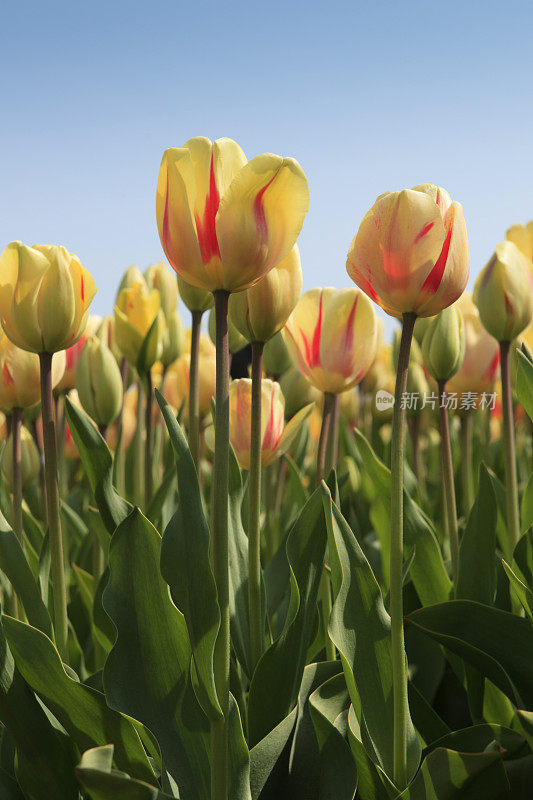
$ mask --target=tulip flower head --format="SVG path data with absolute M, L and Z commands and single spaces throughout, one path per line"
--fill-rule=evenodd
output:
M 513 225 L 507 230 L 505 238 L 509 241 L 513 242 L 526 257 L 531 262 L 533 262 L 533 220 L 531 220 L 524 225 L 520 224 Z
M 457 302 L 457 306 L 461 312 L 464 326 L 465 348 L 463 360 L 457 372 L 448 382 L 448 391 L 460 394 L 470 392 L 481 394 L 491 392 L 497 376 L 500 358 L 498 342 L 486 331 L 481 322 L 478 310 L 472 300 L 472 295 L 466 291 Z
M 16 408 L 27 409 L 37 404 L 40 400 L 40 362 L 37 354 L 19 348 L 0 331 L 0 408 L 6 411 Z M 64 351 L 59 351 L 52 361 L 52 387 L 55 388 L 63 376 L 65 369 L 66 360 Z
M 156 264 L 151 265 L 145 270 L 144 277 L 149 289 L 157 289 L 160 295 L 161 305 L 162 310 L 167 320 L 173 315 L 177 308 L 178 296 L 178 291 L 176 275 L 167 268 L 161 261 Z
M 76 257 L 60 246 L 46 245 L 25 246 L 20 242 L 12 242 L 5 249 L 0 257 L 0 315 L 5 333 L 19 348 L 36 353 L 52 353 L 68 348 L 75 344 L 84 332 L 89 312 L 89 307 L 96 292 L 96 287 L 93 278 Z
M 452 200 L 445 190 L 430 184 L 421 184 L 409 190 L 388 192 L 380 196 L 364 218 L 350 248 L 347 261 L 348 274 L 361 289 L 390 315 L 400 317 L 411 311 L 420 317 L 433 316 L 457 300 L 465 288 L 469 276 L 470 262 L 466 228 L 461 205 Z
M 453 304 L 435 317 L 427 327 L 422 343 L 422 352 L 424 365 L 434 380 L 446 382 L 456 374 L 462 364 L 465 354 L 466 340 L 463 317 L 458 304 Z
M 192 312 L 199 312 L 203 313 L 213 307 L 214 301 L 212 293 L 208 291 L 189 284 L 178 275 L 177 280 L 179 295 L 186 307 Z
M 212 142 L 205 137 L 195 137 L 186 142 L 183 147 L 167 149 L 164 153 L 157 183 L 156 210 L 158 229 L 164 252 L 175 271 L 191 285 L 211 291 L 222 290 L 233 292 L 247 289 L 263 277 L 290 252 L 299 234 L 309 205 L 309 193 L 306 177 L 296 160 L 266 153 L 248 162 L 242 150 L 232 139 L 224 138 Z
M 76 386 L 80 403 L 88 415 L 100 426 L 108 426 L 118 417 L 123 401 L 123 387 L 121 373 L 113 354 L 102 339 L 92 335 L 88 340 L 78 361 L 76 377 Z
M 337 394 L 355 386 L 363 377 L 373 361 L 377 347 L 378 325 L 372 305 L 364 293 L 356 289 L 315 288 L 304 293 L 286 324 L 283 335 L 291 357 L 308 381 L 321 391 Z
M 160 311 L 161 303 L 159 292 L 155 289 L 149 291 L 145 282 L 136 281 L 129 287 L 121 291 L 114 310 L 115 316 L 115 333 L 117 345 L 131 365 L 137 367 L 139 371 L 144 373 L 157 361 L 161 354 L 164 325 L 163 313 Z M 137 364 L 140 357 L 144 363 Z

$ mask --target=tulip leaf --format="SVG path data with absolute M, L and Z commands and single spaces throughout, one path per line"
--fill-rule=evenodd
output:
M 238 660 L 245 672 L 249 677 L 251 672 L 249 634 L 248 564 L 248 539 L 242 523 L 242 507 L 244 495 L 241 472 L 233 449 L 230 445 L 229 466 L 229 539 L 228 543 L 229 559 L 229 582 L 230 616 L 232 645 L 235 650 Z
M 509 786 L 500 756 L 498 752 L 475 753 L 464 753 L 440 747 L 432 751 L 423 762 L 419 772 L 409 787 L 399 795 L 398 800 L 459 800 L 463 798 L 470 800 L 500 800 L 508 796 Z
M 16 780 L 7 772 L 0 767 L 0 796 L 4 800 L 25 800 L 24 796 L 21 791 L 20 787 Z
M 533 660 L 533 629 L 529 621 L 500 609 L 465 600 L 456 600 L 419 609 L 407 616 L 405 620 L 462 658 L 488 678 L 518 706 L 530 710 L 533 706 L 533 674 L 531 667 Z
M 113 460 L 107 444 L 89 417 L 67 397 L 65 401 L 65 408 L 68 424 L 90 483 L 98 507 L 107 530 L 111 534 L 128 514 L 131 508 L 130 504 L 118 495 L 112 483 L 113 473 Z
M 361 800 L 387 800 L 397 797 L 398 791 L 380 768 L 369 756 L 366 749 L 361 740 L 361 728 L 352 704 L 348 713 L 348 726 L 347 730 L 348 742 L 356 764 L 358 782 L 357 791 Z
M 502 561 L 502 566 L 508 578 L 512 594 L 515 596 L 524 609 L 529 618 L 533 620 L 533 592 L 523 582 L 503 558 Z
M 380 588 L 355 536 L 332 499 L 329 490 L 322 483 L 322 491 L 327 527 L 334 602 L 329 623 L 329 635 L 340 654 L 347 685 L 355 708 L 360 701 L 362 740 L 371 758 L 392 778 L 393 772 L 393 724 L 392 657 L 390 637 L 390 618 L 385 609 Z M 419 766 L 421 747 L 410 718 L 406 720 L 407 732 L 407 756 L 408 778 L 412 777 Z
M 287 541 L 287 554 L 290 570 L 290 601 L 283 631 L 279 637 L 262 656 L 254 672 L 250 688 L 249 701 L 249 740 L 254 746 L 287 717 L 296 705 L 306 661 L 307 651 L 312 639 L 316 615 L 316 602 L 326 549 L 326 528 L 320 490 L 316 489 L 304 506 L 290 531 Z
M 52 625 L 48 611 L 42 599 L 39 587 L 30 568 L 17 538 L 0 512 L 0 568 L 9 579 L 23 606 L 29 622 L 48 636 L 52 637 Z
M 476 753 L 485 751 L 496 746 L 503 758 L 512 758 L 520 755 L 522 750 L 527 749 L 525 737 L 518 731 L 502 725 L 484 723 L 455 731 L 451 731 L 431 744 L 424 752 L 424 757 L 437 748 L 445 748 L 461 752 Z
M 53 727 L 41 705 L 16 668 L 13 657 L 7 646 L 3 626 L 0 622 L 0 719 L 7 728 L 16 750 L 15 768 L 16 778 L 27 800 L 49 800 L 53 797 L 77 800 L 78 792 L 73 773 L 76 758 L 75 749 L 65 736 Z M 10 798 L 0 780 L 1 797 Z
M 496 544 L 497 505 L 495 493 L 491 479 L 486 467 L 482 464 L 480 470 L 478 494 L 471 510 L 466 527 L 460 543 L 458 579 L 455 596 L 459 599 L 472 600 L 489 605 L 493 604 L 496 587 L 496 568 L 494 555 Z
M 174 415 L 163 396 L 156 389 L 156 397 L 159 404 L 168 430 L 176 461 L 179 498 L 177 508 L 164 533 L 161 552 L 161 573 L 169 586 L 174 603 L 184 616 L 192 649 L 193 661 L 197 681 L 195 687 L 200 704 L 209 718 L 218 720 L 222 715 L 216 692 L 213 663 L 214 648 L 220 623 L 220 613 L 217 600 L 217 592 L 209 558 L 209 527 L 204 514 L 196 470 L 185 436 Z
M 111 770 L 114 746 L 109 745 L 91 749 L 86 751 L 75 771 L 81 786 L 89 793 L 92 800 L 171 800 L 172 796 L 161 791 L 147 783 L 132 779 L 124 773 Z
M 521 509 L 521 518 L 523 530 L 527 530 L 531 526 L 533 526 L 533 472 L 529 478 L 528 483 L 523 495 Z
M 184 800 L 202 800 L 209 797 L 209 726 L 193 691 L 190 675 L 192 653 L 185 618 L 172 602 L 167 585 L 159 571 L 161 540 L 159 534 L 137 507 L 117 528 L 110 542 L 109 561 L 110 577 L 103 596 L 103 604 L 117 631 L 116 641 L 104 666 L 104 684 L 107 700 L 110 706 L 142 722 L 156 736 L 161 752 L 163 769 L 168 771 L 177 784 Z
M 533 588 L 533 525 L 531 525 L 525 533 L 521 537 L 515 547 L 514 552 L 514 561 L 519 569 L 524 581 L 529 588 Z
M 287 747 L 294 729 L 297 713 L 296 705 L 285 718 L 280 721 L 277 725 L 250 750 L 250 783 L 252 800 L 277 800 L 280 795 L 277 780 L 276 770 L 281 758 Z
M 533 420 L 533 359 L 527 347 L 523 344 L 522 348 L 516 351 L 517 361 L 516 390 L 518 398 L 531 420 Z
M 421 602 L 425 605 L 445 601 L 450 595 L 451 585 L 433 528 L 424 513 L 405 491 L 404 494 L 404 542 L 406 558 L 415 548 L 415 554 L 410 570 L 411 578 Z M 366 471 L 373 482 L 376 490 L 376 498 L 381 504 L 388 521 L 390 517 L 390 470 L 378 459 L 367 440 L 358 430 L 354 428 L 354 434 L 358 450 Z
M 521 710 L 517 710 L 516 714 L 520 729 L 523 731 L 531 749 L 533 750 L 533 712 Z

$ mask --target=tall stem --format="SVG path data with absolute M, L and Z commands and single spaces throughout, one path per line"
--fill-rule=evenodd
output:
M 501 367 L 503 430 L 505 467 L 506 477 L 506 505 L 507 529 L 509 544 L 509 550 L 507 555 L 510 559 L 520 536 L 520 525 L 517 476 L 515 437 L 510 370 L 510 341 L 501 341 L 500 346 L 500 359 Z
M 473 460 L 473 418 L 471 410 L 466 410 L 461 418 L 462 480 L 462 510 L 463 516 L 468 517 L 474 502 L 474 483 Z
M 212 723 L 211 730 L 211 800 L 227 800 L 228 786 L 228 765 L 227 761 L 229 697 L 230 651 L 228 523 L 229 465 L 229 396 L 228 291 L 214 291 L 216 330 L 216 399 L 215 422 L 215 446 L 213 476 L 214 487 L 213 496 L 212 539 L 211 543 L 213 567 L 220 611 L 220 626 L 215 647 L 214 660 L 215 684 L 219 701 L 224 717 Z
M 12 408 L 12 427 L 11 431 L 12 439 L 12 479 L 13 501 L 13 530 L 24 550 L 23 533 L 22 502 L 22 461 L 21 442 L 22 408 Z M 15 617 L 19 617 L 18 597 L 13 590 L 13 613 Z
M 143 412 L 144 404 L 144 400 L 141 382 L 137 382 L 137 413 L 136 422 L 134 462 L 134 503 L 140 507 L 144 507 L 144 461 L 143 457 L 144 449 L 144 416 Z
M 337 469 L 338 463 L 338 434 L 340 407 L 340 400 L 339 395 L 334 394 L 331 401 L 332 405 L 325 459 L 325 475 L 333 468 Z
M 407 721 L 409 712 L 407 690 L 406 659 L 404 644 L 402 584 L 403 580 L 403 488 L 405 411 L 402 407 L 402 396 L 406 390 L 411 343 L 416 314 L 406 312 L 403 316 L 403 323 L 398 362 L 392 424 L 391 453 L 391 531 L 390 554 L 390 602 L 394 721 L 394 742 L 393 763 L 394 783 L 400 789 L 405 788 L 407 780 Z
M 322 421 L 317 452 L 316 479 L 316 486 L 320 484 L 325 475 L 326 465 L 326 457 L 329 435 L 334 407 L 334 402 L 335 395 L 326 392 L 324 395 Z
M 152 413 L 153 407 L 153 392 L 151 372 L 148 370 L 145 377 L 146 394 L 145 415 L 145 427 L 146 437 L 144 453 L 145 493 L 145 506 L 147 511 L 152 498 L 153 478 L 153 417 Z
M 332 437 L 337 438 L 336 430 L 338 422 L 338 397 L 332 393 L 324 392 L 324 399 L 322 421 L 317 454 L 316 486 L 318 486 L 326 474 L 332 467 L 331 458 L 333 457 L 331 445 L 327 444 L 331 442 Z M 319 589 L 320 606 L 325 640 L 326 659 L 330 661 L 335 659 L 335 647 L 328 634 L 329 621 L 332 609 L 331 587 L 328 572 L 323 568 Z
M 117 433 L 117 445 L 114 457 L 116 464 L 115 473 L 117 490 L 120 495 L 124 497 L 125 491 L 125 450 L 123 424 L 124 416 L 124 399 L 116 423 Z M 123 391 L 123 398 L 124 398 L 128 387 L 128 363 L 125 358 L 122 358 L 120 367 Z
M 251 370 L 252 380 L 250 457 L 249 482 L 248 486 L 249 508 L 248 545 L 249 569 L 248 589 L 249 599 L 250 647 L 252 672 L 261 656 L 263 648 L 263 631 L 261 607 L 260 511 L 261 487 L 261 451 L 262 441 L 261 436 L 262 364 L 263 342 L 253 342 L 251 346 L 252 350 L 252 365 Z
M 439 381 L 438 385 L 440 401 L 439 407 L 440 417 L 440 431 L 443 475 L 442 476 L 446 505 L 446 512 L 445 516 L 450 548 L 454 591 L 457 585 L 459 549 L 457 514 L 452 456 L 448 412 L 446 401 L 446 381 Z
M 43 456 L 37 428 L 37 420 L 33 419 L 31 423 L 31 434 L 39 455 L 39 484 L 42 502 L 43 516 L 46 526 L 48 523 L 47 504 L 45 482 Z
M 192 311 L 192 318 L 191 341 L 190 364 L 189 389 L 189 414 L 188 418 L 189 426 L 189 445 L 191 453 L 197 471 L 198 473 L 199 449 L 199 364 L 201 323 L 203 311 Z
M 67 660 L 67 643 L 68 629 L 67 606 L 62 534 L 60 514 L 60 503 L 58 479 L 57 445 L 54 416 L 54 406 L 51 369 L 53 353 L 40 353 L 41 392 L 41 408 L 43 427 L 43 438 L 45 462 L 45 481 L 47 502 L 50 550 L 54 605 L 54 627 L 56 644 L 63 661 Z

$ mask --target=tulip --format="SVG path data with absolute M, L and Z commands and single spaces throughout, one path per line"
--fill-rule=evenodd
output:
M 177 410 L 184 404 L 188 414 L 189 412 L 189 387 L 191 363 L 190 349 L 191 339 L 191 330 L 185 332 L 184 352 L 168 369 L 166 376 L 163 393 L 167 402 Z M 198 401 L 200 417 L 204 417 L 211 412 L 211 403 L 215 393 L 215 348 L 208 336 L 200 335 L 199 348 L 200 360 Z
M 179 295 L 186 306 L 192 313 L 197 312 L 204 312 L 209 310 L 213 307 L 214 301 L 213 296 L 211 292 L 188 284 L 183 278 L 178 275 L 177 280 Z
M 469 275 L 470 262 L 466 228 L 461 205 L 451 199 L 445 190 L 430 184 L 422 184 L 410 190 L 388 192 L 380 196 L 364 218 L 350 248 L 347 261 L 347 271 L 356 284 L 390 315 L 400 317 L 406 313 L 413 313 L 420 317 L 433 316 L 457 300 L 465 288 Z
M 178 294 L 178 288 L 175 274 L 170 272 L 162 262 L 149 266 L 145 271 L 144 276 L 149 289 L 155 289 L 159 292 L 161 303 L 161 308 L 167 320 L 173 315 L 177 308 Z
M 0 333 L 0 408 L 9 411 L 14 408 L 26 409 L 36 405 L 40 399 L 40 365 L 38 355 L 19 348 L 2 333 Z M 52 361 L 52 387 L 56 386 L 64 373 L 66 360 L 64 351 L 60 351 Z
M 134 283 L 138 283 L 145 284 L 148 289 L 145 276 L 136 265 L 132 265 L 126 269 L 118 286 L 115 302 L 115 305 L 123 289 L 131 288 Z
M 82 351 L 88 338 L 96 332 L 102 323 L 102 319 L 97 315 L 89 315 L 84 333 L 76 343 L 65 351 L 66 361 L 65 370 L 63 376 L 55 388 L 57 392 L 67 392 L 74 388 L 76 384 L 76 371 L 79 359 Z
M 292 365 L 292 360 L 283 338 L 282 332 L 280 331 L 265 343 L 263 351 L 263 366 L 266 374 L 271 377 L 276 379 L 283 375 Z
M 422 343 L 422 353 L 424 365 L 435 381 L 445 383 L 457 373 L 463 361 L 465 355 L 466 341 L 465 328 L 462 315 L 458 304 L 453 304 L 434 318 L 427 327 Z
M 448 391 L 460 394 L 468 392 L 473 392 L 479 394 L 488 393 L 492 391 L 499 367 L 499 350 L 497 341 L 486 331 L 481 322 L 478 310 L 472 300 L 472 294 L 465 292 L 457 302 L 456 306 L 460 311 L 463 318 L 465 342 L 464 358 L 457 372 L 451 378 L 448 383 Z
M 21 486 L 23 488 L 33 482 L 38 478 L 40 470 L 40 455 L 36 445 L 31 434 L 23 425 L 20 430 L 20 464 Z M 13 451 L 13 432 L 8 437 L 2 458 L 2 473 L 9 487 L 14 488 Z
M 118 416 L 123 402 L 123 390 L 121 374 L 115 358 L 105 343 L 94 336 L 89 338 L 79 359 L 76 377 L 76 386 L 81 406 L 100 428 L 107 428 Z
M 96 292 L 96 287 L 93 278 L 76 257 L 60 246 L 45 245 L 29 247 L 19 242 L 12 242 L 5 249 L 0 257 L 0 313 L 3 327 L 8 337 L 20 348 L 35 353 L 52 353 L 71 347 L 84 333 L 90 304 Z
M 529 261 L 533 261 L 533 219 L 525 225 L 517 224 L 510 227 L 506 233 L 506 240 L 513 242 L 526 257 Z
M 106 346 L 110 349 L 119 365 L 123 357 L 121 352 L 116 342 L 115 329 L 115 320 L 113 315 L 107 315 L 101 322 L 95 334 L 106 344 Z
M 140 374 L 145 374 L 159 358 L 161 353 L 164 324 L 163 316 L 160 314 L 161 302 L 159 293 L 156 289 L 148 290 L 145 283 L 136 280 L 130 288 L 126 288 L 121 291 L 114 310 L 115 316 L 115 334 L 118 347 L 131 365 L 137 368 Z M 140 356 L 143 363 L 137 363 Z
M 182 147 L 165 150 L 158 178 L 156 208 L 158 229 L 163 249 L 171 265 L 180 276 L 190 284 L 213 292 L 219 290 L 233 292 L 247 289 L 259 280 L 287 255 L 297 239 L 309 204 L 309 192 L 306 177 L 296 160 L 265 153 L 248 162 L 241 148 L 231 139 L 219 139 L 213 143 L 205 137 L 196 137 L 186 142 Z
M 302 288 L 302 271 L 298 247 L 295 245 L 286 257 L 261 280 L 246 291 L 233 294 L 230 299 L 229 308 L 230 320 L 242 336 L 250 343 L 258 342 L 265 343 L 281 330 L 298 302 Z

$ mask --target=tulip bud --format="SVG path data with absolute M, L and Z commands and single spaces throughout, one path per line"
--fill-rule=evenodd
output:
M 67 392 L 74 388 L 76 383 L 76 371 L 78 362 L 82 351 L 88 338 L 95 333 L 102 321 L 100 317 L 96 315 L 89 315 L 84 333 L 76 343 L 65 351 L 66 359 L 66 365 L 64 373 L 56 388 L 56 392 Z
M 356 289 L 317 288 L 304 293 L 290 317 L 283 331 L 284 339 L 294 363 L 314 386 L 323 392 L 340 393 L 356 385 L 364 375 L 373 361 L 377 345 L 378 326 L 372 305 L 364 293 Z
M 144 282 L 134 282 L 132 286 L 121 291 L 114 310 L 115 314 L 115 332 L 117 344 L 124 356 L 139 373 L 144 375 L 160 357 L 161 353 L 164 327 L 164 317 L 160 309 L 160 297 L 157 290 L 148 290 Z
M 175 272 L 171 273 L 167 267 L 161 262 L 150 266 L 145 271 L 144 276 L 149 289 L 155 289 L 159 292 L 161 303 L 161 307 L 167 321 L 176 310 L 178 298 L 178 290 Z
M 466 291 L 456 303 L 463 317 L 465 341 L 465 351 L 464 358 L 457 372 L 448 382 L 448 391 L 458 393 L 473 392 L 479 394 L 492 392 L 499 365 L 499 347 L 497 342 L 482 326 L 477 307 L 473 303 L 471 294 Z
M 435 317 L 418 317 L 416 320 L 413 332 L 414 338 L 420 347 L 429 324 Z
M 423 362 L 430 375 L 438 382 L 446 382 L 456 374 L 464 359 L 466 342 L 463 318 L 460 310 L 455 303 L 433 318 L 428 326 L 422 342 L 422 348 Z
M 164 252 L 174 270 L 190 284 L 210 291 L 223 290 L 233 292 L 247 289 L 263 277 L 288 254 L 295 243 L 308 208 L 309 192 L 306 177 L 295 160 L 265 153 L 248 162 L 241 148 L 233 140 L 225 138 L 213 142 L 203 137 L 196 137 L 186 142 L 182 148 L 171 148 L 164 152 L 157 184 L 156 212 L 159 235 Z
M 36 353 L 53 353 L 70 347 L 80 338 L 85 329 L 90 304 L 96 292 L 96 287 L 92 276 L 81 264 L 77 257 L 68 252 L 64 247 L 48 245 L 29 247 L 17 242 L 12 242 L 5 249 L 0 257 L 0 315 L 4 330 L 9 338 L 20 348 Z
M 115 321 L 114 316 L 108 315 L 102 321 L 96 332 L 96 334 L 107 346 L 110 350 L 119 364 L 123 356 L 116 342 L 115 327 Z
M 26 409 L 40 402 L 40 362 L 37 354 L 19 348 L 1 332 L 0 334 L 0 408 L 8 411 L 14 408 Z M 64 351 L 59 351 L 52 360 L 52 385 L 55 389 L 64 372 L 66 360 Z
M 204 312 L 210 310 L 214 304 L 214 298 L 212 292 L 189 284 L 178 274 L 177 280 L 179 295 L 188 309 L 192 312 Z
M 267 375 L 276 378 L 280 376 L 288 370 L 292 365 L 292 360 L 284 341 L 281 331 L 265 343 L 263 351 L 263 367 Z
M 526 257 L 529 261 L 533 261 L 533 219 L 525 225 L 517 224 L 510 227 L 506 233 L 506 240 L 513 242 Z
M 466 229 L 461 204 L 452 201 L 445 190 L 430 184 L 421 184 L 413 189 L 386 193 L 380 196 L 364 218 L 350 248 L 347 261 L 347 271 L 356 284 L 390 315 L 400 317 L 405 313 L 414 313 L 420 317 L 432 316 L 453 303 L 463 292 L 469 276 L 470 261 Z
M 285 410 L 286 418 L 289 419 L 296 415 L 303 407 L 311 403 L 320 401 L 322 393 L 311 384 L 298 369 L 291 367 L 281 377 L 280 384 L 285 400 Z
M 21 462 L 22 484 L 23 488 L 37 479 L 40 471 L 40 457 L 39 452 L 31 434 L 23 425 L 21 428 Z M 3 452 L 1 470 L 10 490 L 13 485 L 13 444 L 12 433 L 8 438 Z
M 137 266 L 132 265 L 125 270 L 125 271 L 119 285 L 116 296 L 115 303 L 116 304 L 123 289 L 131 288 L 135 282 L 147 285 L 146 280 L 143 274 Z
M 184 332 L 182 323 L 178 313 L 175 310 L 167 320 L 163 334 L 162 345 L 162 351 L 160 359 L 165 369 L 180 356 L 183 349 L 184 341 Z
M 229 314 L 231 322 L 248 342 L 266 342 L 282 329 L 299 300 L 302 289 L 302 272 L 298 247 L 295 245 L 287 256 L 263 278 L 248 290 L 230 295 Z
M 77 369 L 76 386 L 80 403 L 88 415 L 100 426 L 108 426 L 116 419 L 122 406 L 123 394 L 122 380 L 119 368 L 111 351 L 103 341 L 94 335 L 87 342 L 80 356 Z
M 229 350 L 232 354 L 240 351 L 248 344 L 247 340 L 241 334 L 230 319 L 228 317 L 228 328 Z M 213 308 L 210 312 L 208 320 L 208 330 L 211 340 L 215 345 L 216 335 L 216 326 L 215 309 Z
M 478 307 L 481 320 L 487 331 L 498 341 L 511 341 L 529 325 L 533 314 L 533 279 L 530 269 L 530 264 L 518 247 L 510 241 L 505 241 L 498 244 L 492 257 L 479 275 L 475 285 L 474 300 Z

